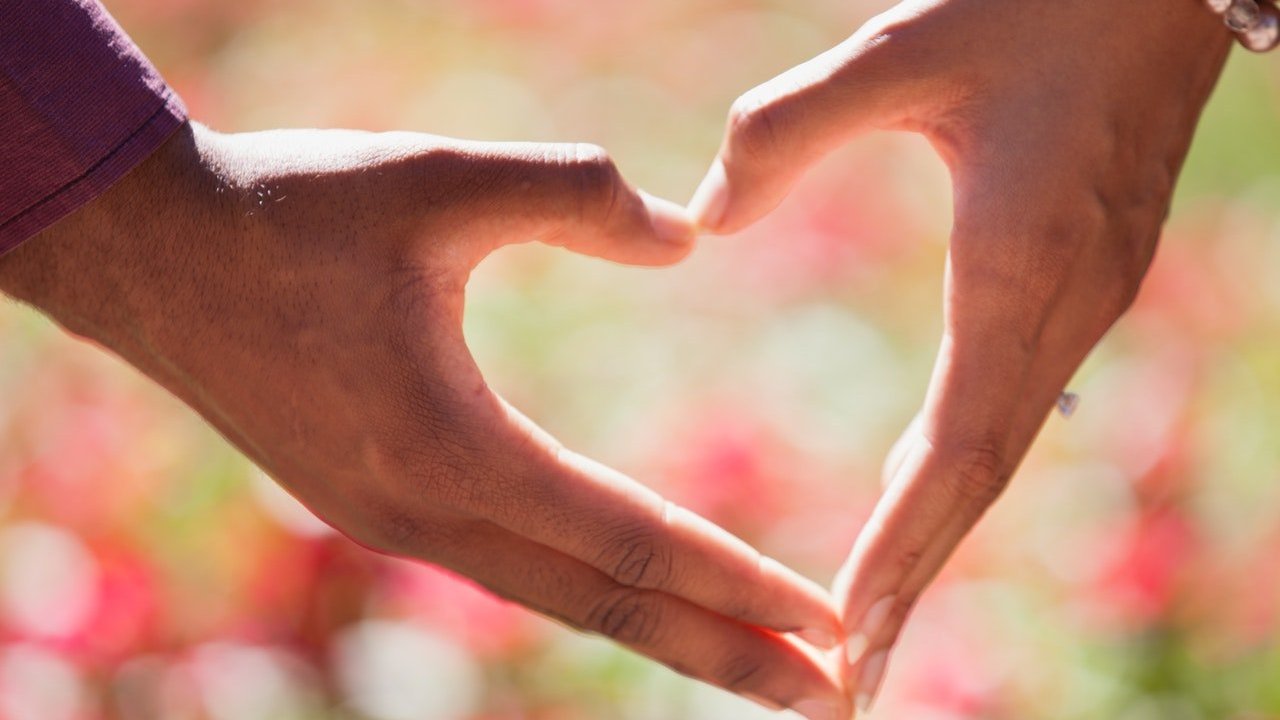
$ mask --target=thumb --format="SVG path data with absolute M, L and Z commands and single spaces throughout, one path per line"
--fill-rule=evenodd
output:
M 745 93 L 732 106 L 720 152 L 689 204 L 691 214 L 703 229 L 720 234 L 737 231 L 768 214 L 782 201 L 805 170 L 828 153 L 865 130 L 900 127 L 910 111 L 914 85 L 909 63 L 894 61 L 912 56 L 902 48 L 906 39 L 891 29 L 886 16 L 880 16 L 841 44 Z
M 670 265 L 689 255 L 695 239 L 695 226 L 687 210 L 676 203 L 651 195 L 628 184 L 609 155 L 599 146 L 580 143 L 472 143 L 467 185 L 484 187 L 477 199 L 489 206 L 481 249 L 486 253 L 501 245 L 533 239 L 579 253 L 632 265 Z

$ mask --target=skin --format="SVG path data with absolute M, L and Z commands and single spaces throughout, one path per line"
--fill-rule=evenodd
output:
M 690 205 L 701 225 L 720 234 L 744 228 L 773 209 L 808 166 L 861 132 L 900 129 L 924 134 L 950 169 L 956 208 L 945 276 L 944 335 L 922 409 L 884 464 L 886 490 L 833 585 L 849 633 L 847 685 L 863 709 L 871 704 L 884 676 L 886 662 L 913 604 L 969 530 L 1004 489 L 1063 389 L 1084 358 L 1131 304 L 1152 259 L 1175 183 L 1201 113 L 1227 57 L 1232 37 L 1201 2 L 1119 3 L 1110 0 L 1034 3 L 1018 0 L 910 0 L 871 20 L 841 45 L 744 94 L 734 106 L 719 155 Z
M 695 230 L 681 207 L 643 195 L 627 185 L 601 149 L 585 145 L 467 143 L 418 134 L 299 130 L 225 136 L 191 124 L 105 194 L 0 260 L 0 288 L 122 357 L 193 407 L 235 445 L 315 512 L 359 543 L 377 551 L 436 563 L 473 579 L 498 594 L 581 630 L 601 634 L 684 673 L 774 707 L 849 713 L 836 670 L 790 631 L 834 646 L 841 632 L 830 594 L 717 527 L 632 480 L 565 449 L 488 388 L 463 341 L 464 286 L 475 264 L 502 245 L 533 240 L 631 265 L 667 265 L 689 253 Z

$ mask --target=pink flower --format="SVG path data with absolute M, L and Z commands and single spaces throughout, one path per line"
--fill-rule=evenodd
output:
M 160 598 L 160 580 L 146 558 L 128 548 L 97 545 L 95 551 L 99 565 L 99 583 L 96 607 L 77 644 L 101 663 L 115 664 L 133 655 L 155 649 L 160 641 L 160 621 L 164 611 Z
M 478 656 L 491 659 L 509 657 L 518 654 L 542 638 L 549 626 L 530 617 L 527 610 L 498 598 L 475 584 L 441 568 L 405 561 L 387 560 L 383 568 L 384 572 L 380 589 L 382 610 L 396 616 L 414 617 L 438 632 L 446 634 Z
M 1095 586 L 1094 600 L 1102 604 L 1112 619 L 1135 630 L 1158 623 L 1167 617 L 1180 599 L 1186 567 L 1200 548 L 1200 538 L 1190 520 L 1177 508 L 1168 506 L 1143 510 L 1116 528 L 1109 544 L 1109 554 L 1103 560 Z

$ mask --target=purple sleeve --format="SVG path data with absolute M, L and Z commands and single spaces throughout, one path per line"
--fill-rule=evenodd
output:
M 97 196 L 158 148 L 186 119 L 185 108 L 144 56 L 97 0 L 3 0 L 0 4 L 0 256 Z

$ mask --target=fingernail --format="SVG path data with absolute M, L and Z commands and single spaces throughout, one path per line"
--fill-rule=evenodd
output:
M 825 649 L 829 649 L 835 647 L 839 642 L 838 637 L 831 632 L 819 629 L 810 628 L 801 630 L 794 633 L 797 637 L 814 646 Z
M 717 158 L 695 192 L 689 204 L 689 210 L 695 222 L 704 229 L 714 231 L 721 225 L 728 205 L 729 190 L 726 172 L 722 161 Z
M 846 653 L 848 664 L 851 666 L 857 663 L 866 651 L 869 645 L 869 640 L 866 635 L 859 632 L 850 636 L 846 642 Z
M 791 709 L 798 714 L 810 720 L 840 720 L 839 709 L 834 703 L 815 699 L 798 701 Z
M 888 655 L 888 650 L 881 650 L 871 655 L 867 660 L 862 669 L 862 675 L 858 685 L 858 691 L 856 699 L 856 707 L 860 713 L 868 713 L 873 706 L 877 696 L 886 671 Z
M 866 612 L 858 630 L 850 635 L 846 641 L 846 655 L 849 666 L 857 663 L 868 649 L 872 638 L 878 633 L 892 610 L 896 597 L 891 595 L 883 598 L 874 603 Z
M 652 195 L 640 189 L 638 193 L 645 205 L 655 234 L 659 239 L 674 244 L 685 245 L 695 240 L 696 228 L 687 210 L 675 203 Z

